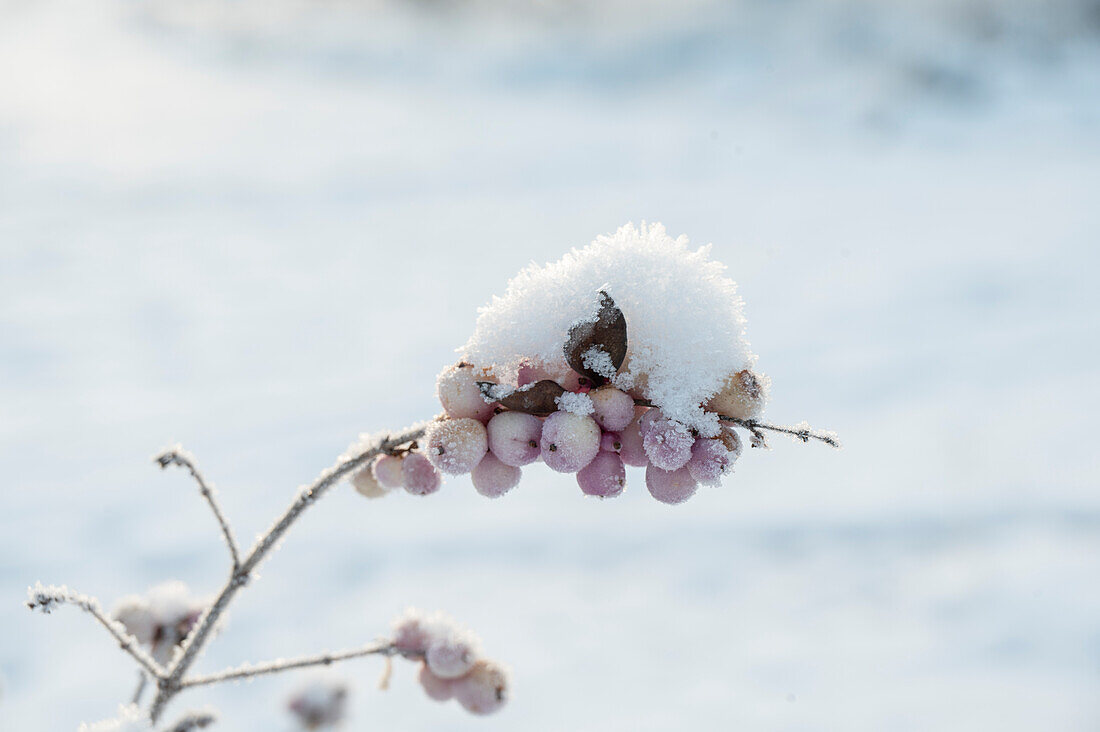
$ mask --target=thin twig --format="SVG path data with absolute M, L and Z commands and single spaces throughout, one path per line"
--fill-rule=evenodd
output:
M 234 572 L 240 565 L 239 551 L 228 522 L 220 508 L 212 487 L 208 485 L 195 464 L 193 456 L 179 448 L 174 448 L 157 455 L 154 459 L 162 469 L 172 465 L 176 465 L 187 469 L 198 485 L 202 496 L 209 505 L 218 523 L 231 555 Z
M 825 431 L 816 431 L 806 426 L 799 425 L 794 427 L 773 425 L 760 422 L 754 419 L 745 420 L 719 415 L 720 420 L 729 423 L 738 425 L 750 431 L 755 435 L 759 435 L 759 430 L 766 430 L 790 435 L 807 442 L 811 439 L 818 440 L 835 448 L 840 448 L 840 442 L 833 434 Z
M 159 679 L 165 676 L 165 670 L 143 650 L 135 637 L 131 635 L 121 623 L 112 619 L 104 613 L 98 600 L 91 596 L 72 591 L 64 586 L 47 586 L 37 583 L 35 587 L 28 590 L 29 599 L 26 603 L 28 608 L 48 614 L 58 605 L 65 604 L 76 606 L 93 616 L 114 638 L 123 650 L 136 660 L 150 675 Z
M 287 659 L 279 659 L 258 664 L 246 664 L 209 675 L 190 678 L 181 683 L 181 689 L 207 685 L 233 680 L 249 678 L 296 669 L 317 666 L 327 666 L 340 661 L 372 655 L 390 656 L 397 652 L 389 641 L 379 641 L 359 648 Z
M 138 674 L 139 678 L 137 686 L 132 696 L 131 702 L 134 706 L 139 704 L 146 688 L 148 678 L 145 672 L 139 669 Z
M 812 439 L 818 440 L 835 448 L 841 447 L 839 441 L 832 432 L 812 430 L 808 425 L 801 425 L 792 427 L 775 425 L 764 423 L 754 419 L 740 419 L 725 415 L 718 415 L 718 420 L 742 427 L 763 443 L 764 435 L 759 431 L 764 430 L 787 434 L 799 438 L 805 443 Z M 636 406 L 655 407 L 659 406 L 647 399 L 637 398 L 633 400 Z
M 158 683 L 158 692 L 151 705 L 150 716 L 152 722 L 156 723 L 168 702 L 183 688 L 184 676 L 205 646 L 214 627 L 236 594 L 248 581 L 252 572 L 306 509 L 321 497 L 342 478 L 366 463 L 377 455 L 421 437 L 425 427 L 415 427 L 395 436 L 374 441 L 354 455 L 342 457 L 335 465 L 327 469 L 311 484 L 301 489 L 297 497 L 276 522 L 256 543 L 230 577 L 210 606 L 199 619 L 195 630 L 189 634 L 175 660 Z

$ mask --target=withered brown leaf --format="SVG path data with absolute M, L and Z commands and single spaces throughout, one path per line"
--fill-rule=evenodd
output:
M 584 354 L 594 347 L 607 354 L 615 371 L 621 367 L 627 353 L 627 325 L 624 315 L 607 292 L 600 290 L 600 305 L 596 320 L 577 323 L 571 327 L 563 351 L 568 364 L 578 373 L 585 375 L 597 385 L 604 383 L 607 378 L 584 365 Z
M 484 396 L 488 399 L 493 399 L 499 402 L 501 406 L 509 410 L 540 416 L 548 415 L 558 410 L 556 399 L 564 393 L 565 389 L 557 383 L 551 380 L 542 380 L 522 389 L 516 390 L 502 398 L 496 400 L 493 394 L 493 389 L 497 384 L 490 382 L 477 382 Z

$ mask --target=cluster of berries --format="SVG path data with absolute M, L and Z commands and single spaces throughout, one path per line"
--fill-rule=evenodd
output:
M 522 467 L 540 460 L 556 472 L 573 473 L 583 493 L 602 498 L 618 497 L 625 489 L 625 465 L 646 467 L 646 485 L 653 498 L 668 504 L 682 503 L 695 493 L 699 484 L 718 484 L 742 451 L 741 440 L 727 422 L 752 420 L 764 409 L 765 393 L 763 381 L 747 369 L 730 374 L 702 408 L 712 416 L 705 433 L 667 415 L 646 398 L 652 385 L 648 374 L 623 369 L 629 355 L 626 318 L 606 291 L 600 290 L 597 313 L 570 326 L 559 362 L 550 367 L 525 361 L 516 372 L 516 387 L 500 383 L 493 368 L 462 362 L 444 370 L 437 379 L 437 395 L 446 414 L 427 428 L 421 449 L 383 457 L 351 479 L 360 492 L 373 498 L 399 486 L 416 495 L 432 494 L 441 486 L 441 473 L 455 475 L 470 474 L 476 490 L 486 497 L 499 497 L 519 484 Z
M 441 613 L 427 615 L 411 608 L 395 621 L 392 642 L 394 649 L 404 657 L 420 661 L 418 680 L 428 696 L 437 701 L 457 700 L 467 711 L 481 716 L 496 712 L 506 703 L 509 692 L 508 670 L 499 663 L 482 657 L 480 640 L 467 629 L 461 627 L 451 618 Z
M 419 450 L 384 456 L 352 479 L 360 493 L 373 497 L 403 486 L 410 494 L 425 495 L 440 489 L 441 473 L 460 475 L 469 473 L 476 490 L 485 497 L 499 497 L 520 483 L 522 466 L 541 461 L 556 472 L 573 473 L 583 493 L 607 499 L 622 494 L 626 484 L 625 466 L 646 467 L 646 488 L 656 500 L 675 505 L 693 496 L 699 484 L 717 484 L 730 470 L 743 449 L 737 432 L 724 425 L 715 437 L 706 437 L 663 414 L 659 408 L 639 405 L 630 393 L 608 383 L 595 389 L 586 377 L 575 374 L 562 380 L 572 389 L 542 378 L 538 369 L 522 368 L 516 390 L 486 382 L 492 371 L 461 363 L 443 370 L 437 381 L 437 394 L 446 415 L 429 426 Z M 721 391 L 707 403 L 708 410 L 736 420 L 757 417 L 765 400 L 760 381 L 748 370 L 732 374 Z M 537 413 L 549 407 L 555 409 L 544 415 Z
M 192 596 L 186 585 L 179 581 L 169 581 L 151 588 L 143 595 L 133 595 L 121 598 L 111 616 L 125 627 L 127 631 L 149 650 L 150 654 L 159 664 L 164 665 L 171 661 L 177 647 L 181 645 L 196 624 L 206 605 L 204 600 Z

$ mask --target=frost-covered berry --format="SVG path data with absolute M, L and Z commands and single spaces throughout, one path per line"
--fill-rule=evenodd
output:
M 481 460 L 488 450 L 487 434 L 484 424 L 470 417 L 433 422 L 427 429 L 424 438 L 426 445 L 425 451 L 432 464 L 442 472 L 453 475 L 469 473 Z
M 471 364 L 457 364 L 444 369 L 437 378 L 436 391 L 440 402 L 448 416 L 454 418 L 472 418 L 484 422 L 493 415 L 493 405 L 485 401 L 477 384 L 479 374 Z
M 520 483 L 522 472 L 520 468 L 506 464 L 497 458 L 492 452 L 487 452 L 471 473 L 472 484 L 480 495 L 490 498 L 496 498 L 506 493 Z
M 441 487 L 441 478 L 440 474 L 428 459 L 422 453 L 408 453 L 402 461 L 402 474 L 403 486 L 408 493 L 415 495 L 427 495 L 435 492 Z
M 428 697 L 436 701 L 448 701 L 454 697 L 454 679 L 442 678 L 433 673 L 426 663 L 422 663 L 418 673 L 418 680 Z
M 117 621 L 122 623 L 128 633 L 136 638 L 139 643 L 146 645 L 152 644 L 156 631 L 157 621 L 146 599 L 133 595 L 120 599 L 111 616 Z
M 392 490 L 402 487 L 403 483 L 402 478 L 402 458 L 397 456 L 387 454 L 380 457 L 373 463 L 373 472 L 375 477 L 382 486 L 388 490 Z
M 646 471 L 646 482 L 648 490 L 655 499 L 665 504 L 679 504 L 690 498 L 697 491 L 697 483 L 685 466 L 673 471 L 663 470 L 651 464 Z
M 650 418 L 651 411 L 640 420 L 640 426 L 645 454 L 653 465 L 664 470 L 676 470 L 687 464 L 691 457 L 691 452 L 695 439 L 687 427 L 658 413 L 655 417 Z
M 599 451 L 601 431 L 595 421 L 589 416 L 579 416 L 569 412 L 557 411 L 548 416 L 544 422 L 541 443 L 541 455 L 547 466 L 556 471 L 568 473 L 575 472 L 589 463 Z
M 533 415 L 520 412 L 508 411 L 494 416 L 487 425 L 488 445 L 489 449 L 499 460 L 507 465 L 519 467 L 536 461 L 540 454 L 540 443 L 543 426 L 542 420 Z
M 392 646 L 403 654 L 425 654 L 432 637 L 431 622 L 419 611 L 413 608 L 409 608 L 393 622 Z
M 601 437 L 600 450 L 602 451 L 618 453 L 622 448 L 622 440 L 621 435 L 617 432 L 604 432 Z
M 639 420 L 635 420 L 620 433 L 620 444 L 619 455 L 625 464 L 637 467 L 643 467 L 649 464 L 648 458 L 644 451 L 643 440 L 640 430 Z
M 713 438 L 698 438 L 692 449 L 692 456 L 687 464 L 687 468 L 693 479 L 702 484 L 709 485 L 715 485 L 719 483 L 722 476 L 729 472 L 736 457 L 726 446 L 721 439 Z
M 387 490 L 382 486 L 373 473 L 372 466 L 368 465 L 355 473 L 351 479 L 351 483 L 357 492 L 367 498 L 379 498 L 387 494 Z
M 501 665 L 489 660 L 480 660 L 475 664 L 468 674 L 454 682 L 455 697 L 466 710 L 474 714 L 485 715 L 498 711 L 507 701 L 509 694 L 509 681 L 506 669 Z
M 727 378 L 721 390 L 707 402 L 706 410 L 737 419 L 751 419 L 760 415 L 766 403 L 768 379 L 758 376 L 747 369 L 732 374 Z
M 612 386 L 605 386 L 588 393 L 594 407 L 593 417 L 603 429 L 611 431 L 619 431 L 626 428 L 634 418 L 634 399 L 624 392 Z
M 441 633 L 429 643 L 425 656 L 426 663 L 432 672 L 441 678 L 454 679 L 462 676 L 469 672 L 480 655 L 479 645 L 474 637 L 468 632 L 451 631 Z
M 334 727 L 340 723 L 345 717 L 348 692 L 347 686 L 342 682 L 324 678 L 318 678 L 305 684 L 292 693 L 288 700 L 288 709 L 304 729 L 315 730 Z
M 589 464 L 577 472 L 577 481 L 583 492 L 587 495 L 605 498 L 618 496 L 623 492 L 625 485 L 625 470 L 622 460 L 616 452 L 600 451 Z

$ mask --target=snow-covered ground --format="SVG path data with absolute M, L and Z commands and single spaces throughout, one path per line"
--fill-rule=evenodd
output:
M 47 2 L 0 4 L 0 628 L 0 729 L 55 731 L 109 715 L 136 681 L 130 662 L 76 610 L 34 617 L 20 606 L 27 584 L 60 581 L 109 601 L 172 577 L 208 593 L 224 578 L 224 547 L 185 474 L 158 472 L 148 457 L 174 440 L 195 451 L 243 538 L 254 535 L 361 431 L 401 426 L 434 414 L 433 377 L 471 333 L 477 309 L 527 262 L 550 260 L 629 220 L 652 219 L 713 248 L 742 287 L 752 346 L 774 385 L 769 417 L 838 430 L 844 451 L 777 440 L 772 451 L 744 455 L 733 479 L 677 508 L 652 502 L 634 472 L 622 499 L 586 501 L 569 478 L 531 468 L 517 492 L 490 503 L 459 478 L 434 497 L 364 501 L 345 485 L 302 521 L 239 602 L 201 668 L 356 644 L 379 634 L 406 604 L 445 609 L 483 635 L 487 651 L 515 668 L 515 697 L 501 714 L 483 720 L 425 699 L 404 664 L 387 693 L 373 689 L 382 664 L 360 660 L 341 669 L 354 683 L 351 728 L 522 730 L 764 729 L 769 730 L 1091 730 L 1100 726 L 1100 504 L 1094 435 L 1100 294 L 1100 49 L 1094 3 L 1009 2 L 573 3 L 420 3 L 412 10 L 385 2 Z M 288 730 L 282 697 L 300 681 L 290 676 L 181 696 L 178 707 L 213 703 L 231 730 Z

